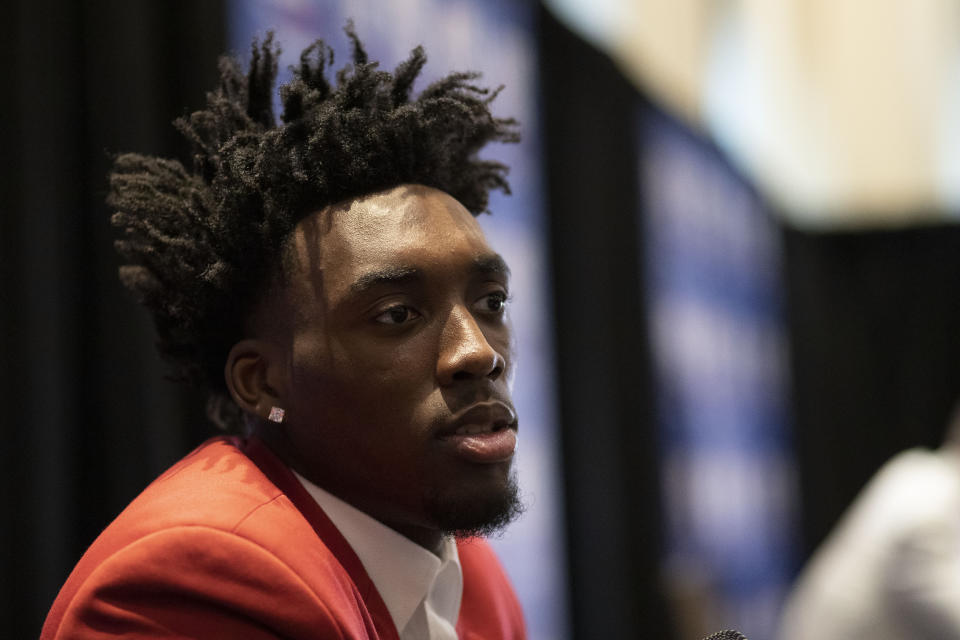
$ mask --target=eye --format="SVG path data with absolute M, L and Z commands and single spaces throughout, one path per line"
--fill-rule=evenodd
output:
M 501 314 L 505 311 L 509 297 L 505 292 L 499 291 L 484 296 L 478 300 L 478 305 L 481 311 L 492 314 L 497 315 Z
M 419 313 L 411 307 L 404 305 L 396 305 L 387 309 L 375 317 L 375 321 L 382 324 L 393 325 L 401 325 L 412 321 L 420 317 Z

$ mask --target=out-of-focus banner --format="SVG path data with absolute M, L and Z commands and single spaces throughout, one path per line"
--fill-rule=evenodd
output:
M 697 0 L 546 0 L 546 4 L 565 22 L 619 62 L 626 75 L 668 109 L 709 134 L 792 223 L 814 229 L 891 226 L 942 220 L 960 212 L 960 4 L 952 0 L 845 0 L 730 0 L 722 3 Z
M 555 404 L 552 327 L 549 321 L 549 278 L 541 176 L 538 165 L 536 43 L 533 28 L 535 4 L 513 0 L 327 0 L 231 0 L 230 5 L 230 44 L 239 55 L 247 57 L 252 38 L 273 29 L 282 48 L 280 83 L 290 80 L 286 66 L 298 60 L 299 52 L 319 37 L 333 47 L 340 65 L 349 59 L 349 43 L 342 29 L 350 18 L 370 57 L 390 71 L 418 44 L 424 45 L 429 60 L 414 91 L 452 71 L 481 71 L 485 86 L 506 85 L 493 104 L 495 114 L 519 119 L 524 140 L 518 145 L 501 145 L 484 150 L 483 156 L 509 164 L 512 195 L 492 194 L 489 208 L 494 215 L 479 217 L 492 245 L 510 264 L 512 271 L 511 317 L 519 351 L 514 396 L 520 418 L 520 444 L 517 463 L 527 511 L 500 539 L 492 540 L 523 603 L 530 639 L 562 640 L 569 635 L 566 564 L 562 504 L 563 485 L 559 469 L 558 428 Z
M 640 112 L 640 202 L 656 404 L 659 426 L 665 536 L 664 576 L 681 637 L 699 637 L 716 628 L 738 628 L 753 640 L 773 640 L 780 608 L 795 569 L 796 485 L 787 419 L 788 361 L 781 275 L 782 254 L 777 226 L 750 185 L 741 179 L 718 150 L 671 117 L 645 106 Z

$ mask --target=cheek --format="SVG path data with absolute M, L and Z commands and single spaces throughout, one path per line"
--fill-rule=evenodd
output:
M 316 332 L 299 335 L 294 340 L 290 363 L 290 386 L 287 391 L 294 416 L 306 427 L 311 429 L 337 420 L 336 409 L 347 401 L 343 395 L 355 385 L 348 377 L 353 369 L 338 361 L 330 344 Z
M 491 347 L 497 351 L 504 359 L 509 369 L 513 364 L 515 359 L 517 343 L 515 335 L 509 322 L 506 322 L 502 325 L 494 326 L 486 330 L 484 335 Z
M 306 335 L 295 340 L 291 374 L 293 394 L 306 411 L 319 411 L 323 414 L 346 413 L 357 418 L 400 412 L 408 416 L 430 395 L 434 387 L 435 365 L 430 361 L 428 345 L 415 343 L 398 346 L 372 340 L 321 340 L 319 336 Z

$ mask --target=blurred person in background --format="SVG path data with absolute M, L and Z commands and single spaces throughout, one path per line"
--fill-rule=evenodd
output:
M 488 244 L 474 217 L 486 209 L 490 189 L 508 190 L 505 165 L 478 159 L 477 152 L 491 141 L 516 142 L 516 122 L 492 117 L 488 107 L 496 93 L 474 86 L 475 74 L 450 74 L 411 98 L 411 88 L 426 60 L 419 46 L 392 74 L 378 69 L 349 25 L 353 61 L 327 81 L 334 54 L 319 40 L 303 52 L 291 83 L 281 88 L 281 124 L 272 115 L 278 51 L 269 37 L 254 49 L 246 75 L 235 60 L 222 59 L 220 88 L 208 95 L 208 107 L 176 122 L 193 146 L 193 172 L 175 161 L 133 154 L 118 156 L 111 177 L 112 222 L 123 231 L 121 280 L 152 311 L 159 335 L 158 346 L 181 378 L 208 390 L 210 419 L 238 435 L 217 437 L 205 443 L 157 479 L 118 516 L 84 554 L 50 609 L 42 638 L 157 637 L 226 638 L 522 638 L 525 634 L 519 603 L 497 559 L 482 537 L 507 525 L 521 510 L 512 466 L 518 423 L 510 395 L 513 344 L 506 312 L 510 270 Z
M 780 640 L 960 640 L 960 410 L 956 410 L 942 447 L 934 451 L 918 448 L 903 451 L 891 459 L 876 473 L 800 575 L 784 608 Z

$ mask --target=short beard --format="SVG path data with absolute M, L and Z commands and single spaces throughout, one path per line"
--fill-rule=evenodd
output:
M 525 511 L 525 506 L 521 501 L 516 472 L 511 472 L 503 489 L 495 494 L 488 494 L 481 496 L 444 494 L 438 492 L 431 495 L 425 500 L 426 513 L 444 534 L 459 538 L 482 537 L 493 537 L 499 534 Z

